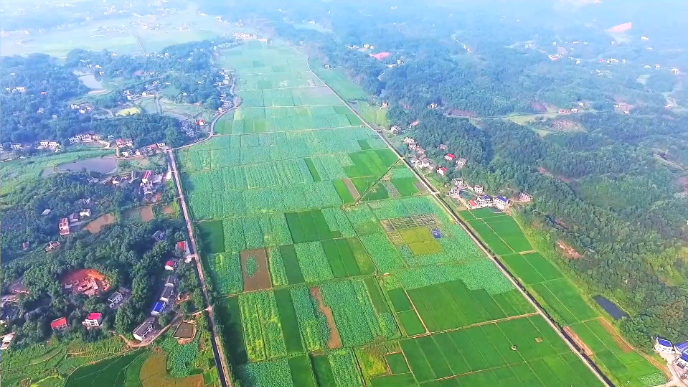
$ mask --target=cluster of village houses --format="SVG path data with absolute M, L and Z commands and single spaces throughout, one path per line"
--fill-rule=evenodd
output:
M 510 204 L 510 200 L 502 196 L 497 196 L 493 198 L 485 194 L 483 185 L 470 186 L 462 179 L 458 178 L 452 180 L 452 187 L 449 192 L 449 196 L 464 203 L 467 208 L 472 209 L 490 207 L 494 207 L 500 210 L 506 210 Z M 446 175 L 447 169 L 434 163 L 427 157 L 424 149 L 412 138 L 407 136 L 402 141 L 415 156 L 410 158 L 411 165 L 415 168 L 433 171 L 442 176 Z M 454 154 L 446 153 L 444 159 L 449 162 L 454 163 L 456 171 L 462 168 L 467 164 L 467 158 L 457 158 Z M 462 190 L 467 190 L 471 191 L 475 194 L 476 198 L 465 201 L 460 194 Z M 528 202 L 532 201 L 532 195 L 522 191 L 518 196 L 518 200 L 522 202 Z M 443 144 L 437 148 L 442 151 L 447 151 L 448 147 Z
M 416 155 L 411 157 L 409 161 L 414 168 L 423 169 L 427 169 L 430 171 L 434 171 L 441 176 L 445 176 L 447 172 L 446 168 L 436 164 L 426 156 L 426 152 L 412 137 L 405 137 L 402 141 L 403 144 L 407 145 L 408 149 Z M 455 169 L 459 170 L 465 166 L 467 162 L 467 158 L 457 158 L 454 154 L 448 153 L 444 156 L 444 160 L 454 163 Z M 443 144 L 439 146 L 439 150 L 447 151 L 448 147 Z
M 675 356 L 672 364 L 677 367 L 676 371 L 682 379 L 688 379 L 688 341 L 683 342 L 676 344 L 672 344 L 671 341 L 661 337 L 656 337 L 654 347 L 655 351 L 661 354 L 666 354 Z
M 151 316 L 147 318 L 133 330 L 132 335 L 136 340 L 143 341 L 155 332 L 156 318 L 168 309 L 168 305 L 179 298 L 175 290 L 178 280 L 174 273 L 178 266 L 178 261 L 174 259 L 168 259 L 164 265 L 165 271 L 171 273 L 165 276 L 164 285 L 150 312 Z M 28 294 L 28 289 L 22 285 L 22 289 L 16 291 L 10 290 L 13 294 L 3 296 L 0 305 L 0 324 L 4 324 L 18 316 L 19 310 L 15 305 L 18 301 L 17 294 Z M 63 291 L 75 291 L 90 297 L 96 296 L 107 290 L 107 284 L 99 286 L 93 278 L 88 277 L 81 279 L 75 283 L 64 284 Z M 131 298 L 131 290 L 122 287 L 108 296 L 107 303 L 110 309 L 115 310 Z M 101 328 L 103 320 L 103 313 L 90 311 L 82 323 L 87 329 Z M 187 264 L 193 259 L 189 249 L 188 241 L 179 241 L 176 245 L 177 249 L 182 252 Z M 51 321 L 50 328 L 54 331 L 60 331 L 68 328 L 68 322 L 65 316 Z M 11 333 L 0 337 L 0 351 L 9 348 L 15 335 Z M 158 243 L 165 239 L 167 235 L 165 231 L 158 230 L 151 237 Z
M 174 273 L 178 266 L 178 261 L 173 259 L 165 261 L 164 270 L 171 272 L 165 279 L 163 287 L 156 301 L 153 305 L 150 312 L 150 317 L 148 317 L 138 326 L 133 330 L 132 335 L 136 340 L 143 341 L 151 335 L 155 330 L 156 318 L 166 311 L 170 303 L 175 301 L 176 288 L 178 280 Z M 176 245 L 177 249 L 183 252 L 187 263 L 190 262 L 190 253 L 187 241 L 179 241 Z M 158 242 L 163 240 L 167 235 L 164 231 L 159 230 L 153 234 L 153 238 Z

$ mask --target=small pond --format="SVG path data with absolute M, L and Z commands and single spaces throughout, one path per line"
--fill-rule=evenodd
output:
M 598 295 L 593 298 L 597 304 L 605 310 L 614 320 L 618 320 L 624 317 L 628 317 L 628 314 L 622 310 L 615 304 L 601 295 Z
M 105 174 L 114 173 L 117 168 L 117 159 L 110 157 L 104 158 L 95 158 L 79 160 L 72 162 L 59 165 L 55 168 L 56 172 L 79 172 L 85 169 L 89 171 L 97 172 Z
M 78 78 L 84 85 L 90 89 L 95 90 L 101 90 L 103 89 L 102 82 L 95 79 L 95 76 L 92 74 L 84 73 L 75 71 L 74 74 L 78 76 Z

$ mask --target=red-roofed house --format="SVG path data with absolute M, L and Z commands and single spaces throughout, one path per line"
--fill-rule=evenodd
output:
M 100 313 L 90 313 L 87 317 L 82 323 L 84 326 L 91 327 L 99 327 L 102 322 L 102 314 Z
M 202 119 L 200 119 L 196 121 L 196 125 L 200 126 L 204 126 L 205 125 L 205 121 Z
M 177 249 L 181 251 L 185 251 L 186 249 L 186 241 L 178 241 L 176 244 Z
M 61 317 L 52 321 L 50 324 L 51 328 L 53 331 L 58 330 L 62 330 L 67 328 L 67 321 L 65 317 Z
M 444 156 L 445 160 L 449 161 L 453 161 L 455 159 L 455 155 L 451 154 L 447 154 Z
M 173 260 L 170 260 L 165 263 L 165 270 L 172 271 L 174 271 L 177 266 L 177 262 Z
M 446 172 L 446 168 L 445 167 L 441 167 L 437 169 L 437 173 L 443 176 L 444 176 Z
M 478 206 L 478 204 L 473 200 L 469 200 L 468 203 L 470 207 L 470 208 L 474 208 Z
M 150 170 L 146 170 L 143 175 L 142 180 L 143 183 L 148 183 L 151 177 L 153 172 Z

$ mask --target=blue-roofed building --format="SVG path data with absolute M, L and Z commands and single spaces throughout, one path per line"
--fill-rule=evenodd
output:
M 674 349 L 676 353 L 686 353 L 684 352 L 688 351 L 688 341 L 680 343 L 674 345 Z
M 441 233 L 439 229 L 433 228 L 431 231 L 432 236 L 436 239 L 440 239 L 441 237 Z
M 682 368 L 686 368 L 687 365 L 688 367 L 688 354 L 684 353 L 675 361 L 675 363 L 676 365 Z
M 655 342 L 654 348 L 656 352 L 663 353 L 673 353 L 674 349 L 673 344 L 669 341 L 665 339 L 660 337 L 656 337 Z
M 495 207 L 501 210 L 505 210 L 507 207 L 509 203 L 509 200 L 501 196 L 497 196 L 494 200 L 493 202 Z
M 166 307 L 166 303 L 159 301 L 155 303 L 151 311 L 151 315 L 154 316 L 158 316 L 164 311 Z

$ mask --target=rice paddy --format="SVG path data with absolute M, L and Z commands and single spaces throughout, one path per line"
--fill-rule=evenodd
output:
M 532 247 L 516 222 L 505 214 L 485 208 L 477 210 L 461 212 L 461 215 L 480 237 L 490 250 L 495 253 L 511 272 L 539 302 L 550 316 L 562 326 L 566 326 L 570 335 L 574 335 L 577 342 L 581 343 L 598 366 L 611 380 L 620 385 L 647 387 L 664 383 L 664 375 L 639 353 L 628 345 L 615 330 L 582 295 L 579 289 L 553 263 L 538 252 L 532 251 Z
M 597 379 L 501 273 L 431 197 L 417 190 L 415 177 L 375 133 L 364 127 L 352 111 L 309 70 L 307 59 L 293 49 L 254 42 L 223 52 L 223 66 L 236 71 L 242 104 L 232 118 L 228 117 L 212 140 L 179 151 L 176 156 L 182 171 L 182 184 L 197 231 L 204 265 L 212 284 L 225 352 L 242 386 L 429 386 L 433 385 L 484 386 L 495 380 L 508 380 L 510 386 L 600 386 Z M 532 250 L 526 240 L 520 239 L 509 217 L 480 221 L 498 230 L 509 253 Z M 322 77 L 344 100 L 366 99 L 362 91 L 337 72 Z M 543 271 L 552 281 L 557 273 Z

